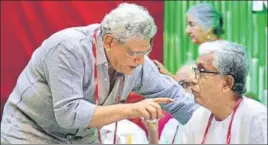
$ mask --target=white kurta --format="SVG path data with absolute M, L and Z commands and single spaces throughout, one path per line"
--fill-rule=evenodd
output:
M 159 144 L 172 144 L 172 142 L 174 137 L 174 143 L 177 144 L 175 143 L 180 143 L 181 141 L 182 131 L 184 126 L 175 119 L 173 118 L 171 118 L 165 125 L 160 137 Z M 178 131 L 177 129 L 178 126 Z
M 237 110 L 236 114 L 235 114 L 231 130 L 231 144 L 267 144 L 267 107 L 260 103 L 254 100 L 244 97 Z M 182 143 L 184 144 L 188 143 L 201 144 L 208 122 L 211 112 L 207 109 L 201 106 L 194 114 L 193 116 L 185 126 L 183 132 L 183 136 Z M 205 143 L 208 144 L 226 144 L 226 140 L 227 134 L 228 129 L 231 118 L 231 113 L 225 120 L 221 121 L 217 121 L 213 118 L 211 125 L 208 131 L 207 137 Z
M 117 140 L 116 144 L 147 144 L 148 142 L 148 140 L 144 131 L 144 130 L 134 123 L 130 121 L 125 119 L 118 122 L 117 135 Z M 102 143 L 105 144 L 113 144 L 114 135 L 115 127 L 115 123 L 112 123 L 101 128 Z
M 174 118 L 171 118 L 165 125 L 162 132 L 160 137 L 159 144 L 172 144 L 173 138 L 174 140 L 174 144 L 178 144 L 182 142 L 182 133 L 184 126 L 185 125 L 183 125 L 178 121 Z M 186 93 L 186 96 L 190 97 L 193 101 L 194 99 L 194 98 L 193 94 L 189 93 Z M 178 130 L 177 128 L 178 126 Z

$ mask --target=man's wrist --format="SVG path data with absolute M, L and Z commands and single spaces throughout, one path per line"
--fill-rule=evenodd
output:
M 124 118 L 134 118 L 135 117 L 133 104 L 120 104 L 123 106 L 119 108 L 122 108 L 122 114 Z

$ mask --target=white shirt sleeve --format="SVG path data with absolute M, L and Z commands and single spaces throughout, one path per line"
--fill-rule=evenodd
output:
M 250 133 L 250 138 L 249 143 L 252 144 L 267 144 L 267 115 L 266 113 L 268 112 L 264 112 L 260 114 L 258 114 L 255 116 L 253 118 L 251 122 Z

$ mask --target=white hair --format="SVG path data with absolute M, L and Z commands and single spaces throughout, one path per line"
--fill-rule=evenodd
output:
M 209 52 L 216 50 L 214 49 L 219 49 L 225 45 L 223 44 L 227 44 L 231 42 L 224 40 L 215 40 L 217 41 L 206 42 L 201 44 L 198 49 L 199 53 L 199 55 L 206 54 L 211 53 Z
M 192 15 L 201 26 L 202 26 L 203 30 L 207 31 L 207 30 L 211 28 L 216 36 L 220 36 L 224 33 L 223 26 L 223 19 L 222 15 L 218 12 L 217 11 L 211 3 L 208 3 L 204 2 L 193 6 L 188 10 L 187 14 L 188 14 Z
M 102 37 L 106 34 L 110 33 L 111 34 L 121 43 L 126 43 L 128 40 L 136 38 L 145 39 L 152 39 L 156 33 L 157 29 L 153 18 L 145 8 L 134 4 L 122 3 L 115 9 L 105 16 L 101 23 L 101 33 Z
M 248 57 L 245 51 L 244 47 L 238 44 L 223 40 L 219 40 L 219 41 L 210 42 L 206 42 L 200 45 L 199 49 L 200 55 L 208 54 L 209 53 L 213 52 L 215 53 L 213 61 L 213 65 L 221 75 L 231 75 L 234 79 L 234 85 L 232 89 L 234 91 L 240 94 L 247 92 L 245 87 L 246 79 L 249 70 Z

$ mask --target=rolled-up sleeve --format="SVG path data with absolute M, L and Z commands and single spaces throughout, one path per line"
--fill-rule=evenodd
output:
M 45 58 L 44 63 L 45 69 L 44 67 L 46 73 L 45 76 L 51 91 L 53 100 L 53 108 L 56 120 L 59 125 L 64 128 L 74 129 L 85 128 L 87 127 L 93 115 L 96 105 L 84 100 L 83 93 L 83 80 L 85 65 L 80 56 L 74 50 L 78 48 L 71 49 L 72 46 L 65 44 L 60 44 L 54 48 L 49 52 Z
M 163 105 L 162 106 L 165 110 L 172 114 L 173 117 L 177 119 L 180 123 L 185 124 L 186 124 L 191 117 L 193 112 L 198 108 L 198 105 L 196 105 L 193 99 L 192 99 L 187 95 L 185 93 L 184 89 L 175 81 L 170 77 L 165 75 L 160 74 L 156 66 L 155 65 L 149 58 L 145 57 L 145 62 L 142 67 L 141 76 L 137 80 L 134 89 L 136 92 L 142 95 L 146 98 L 166 97 L 174 99 L 174 102 L 169 104 Z

